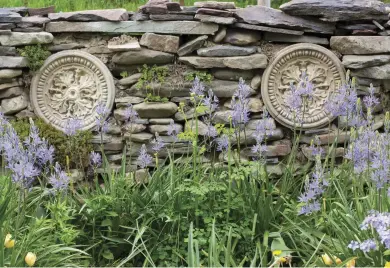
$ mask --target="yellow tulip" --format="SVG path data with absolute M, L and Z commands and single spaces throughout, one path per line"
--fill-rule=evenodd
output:
M 390 267 L 390 262 L 386 262 L 384 267 L 386 268 Z
M 273 251 L 272 252 L 273 256 L 277 256 L 281 255 L 282 251 L 280 250 L 275 250 Z
M 280 257 L 278 261 L 279 263 L 283 263 L 287 262 L 287 259 L 285 257 L 281 257 L 281 259 Z
M 338 265 L 342 263 L 342 260 L 339 258 L 335 256 L 333 256 L 336 261 L 336 265 L 337 263 Z
M 348 261 L 346 265 L 346 268 L 355 268 L 356 263 L 355 259 L 351 259 L 353 260 Z
M 36 261 L 36 259 L 37 259 L 35 254 L 31 252 L 28 252 L 25 258 L 25 260 L 26 264 L 30 267 L 34 266 L 34 265 Z
M 11 234 L 7 234 L 5 239 L 4 246 L 7 248 L 13 248 L 15 244 L 15 240 L 11 238 L 13 237 L 12 236 Z
M 324 254 L 321 256 L 324 263 L 329 266 L 333 264 L 333 262 L 331 258 L 326 254 Z

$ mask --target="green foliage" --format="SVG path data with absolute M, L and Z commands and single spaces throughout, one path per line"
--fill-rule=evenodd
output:
M 29 67 L 31 71 L 35 72 L 39 70 L 41 68 L 45 61 L 51 54 L 47 49 L 41 46 L 41 44 L 37 44 L 37 45 L 30 46 L 26 46 L 23 48 L 19 48 L 18 51 L 22 57 L 26 57 L 28 60 L 28 67 Z
M 148 93 L 146 99 L 145 97 L 145 102 L 160 102 L 165 103 L 169 101 L 168 98 L 164 97 L 157 96 L 150 93 Z
M 142 74 L 137 83 L 136 86 L 139 89 L 143 89 L 151 90 L 152 88 L 152 84 L 155 83 L 161 83 L 165 82 L 166 78 L 168 75 L 169 70 L 167 67 L 154 65 L 153 67 L 150 67 L 146 65 L 142 65 L 144 66 L 139 70 Z
M 185 80 L 189 82 L 195 81 L 194 80 L 197 76 L 201 82 L 208 83 L 212 81 L 213 80 L 213 76 L 209 73 L 204 71 L 194 71 L 187 74 L 186 73 Z
M 120 74 L 121 77 L 124 78 L 128 77 L 128 75 L 129 75 L 127 71 L 122 71 Z
M 36 119 L 34 122 L 38 129 L 41 137 L 47 140 L 50 145 L 54 146 L 55 150 L 55 160 L 63 166 L 71 168 L 83 168 L 89 165 L 89 154 L 93 149 L 91 141 L 92 141 L 92 131 L 79 131 L 75 136 L 69 137 L 49 124 L 45 123 L 42 119 Z M 22 140 L 29 136 L 30 128 L 30 124 L 27 118 L 20 120 L 15 120 L 10 122 Z

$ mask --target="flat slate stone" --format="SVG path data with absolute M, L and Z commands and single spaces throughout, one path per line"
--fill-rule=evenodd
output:
M 236 29 L 228 28 L 224 40 L 223 38 L 223 42 L 228 43 L 233 45 L 244 46 L 253 44 L 258 42 L 261 38 L 260 32 L 248 30 Z
M 308 43 L 325 45 L 329 45 L 329 39 L 315 36 L 300 35 L 302 36 L 300 36 L 283 34 L 267 32 L 263 34 L 263 40 L 268 41 L 278 42 L 291 43 Z
M 115 54 L 112 59 L 114 63 L 119 64 L 127 65 L 148 64 L 165 64 L 173 62 L 174 58 L 174 55 L 168 53 L 141 48 L 141 51 L 131 51 L 120 53 Z
M 298 17 L 291 16 L 282 12 L 282 11 L 262 6 L 253 6 L 245 8 L 236 10 L 235 14 L 239 21 L 240 22 L 244 22 L 249 24 L 270 26 L 298 30 L 302 30 L 306 32 L 311 32 L 327 34 L 333 34 L 335 27 L 333 24 L 327 23 L 312 19 L 306 19 Z
M 0 68 L 22 68 L 27 67 L 28 63 L 28 61 L 26 58 L 22 57 L 16 57 L 4 56 L 0 56 Z M 1 35 L 0 37 L 1 39 Z
M 14 27 L 13 32 L 17 32 L 30 33 L 43 32 L 43 28 L 39 27 L 30 27 L 28 28 L 15 28 Z
M 369 67 L 367 68 L 351 71 L 351 75 L 353 76 L 357 76 L 362 77 L 376 79 L 382 80 L 386 79 L 390 79 L 390 64 L 385 64 L 385 65 Z
M 9 115 L 14 114 L 28 107 L 28 98 L 26 95 L 22 95 L 20 96 L 8 99 L 3 99 L 1 102 L 1 106 L 0 111 L 4 113 L 4 115 Z
M 220 27 L 219 31 L 217 32 L 213 38 L 213 42 L 218 43 L 219 43 L 225 38 L 227 31 L 226 32 L 226 27 Z
M 168 34 L 204 35 L 213 34 L 219 29 L 217 24 L 204 23 L 196 21 L 158 21 L 160 22 L 150 21 L 139 22 L 131 21 L 127 21 L 125 22 L 51 22 L 46 25 L 46 31 L 54 33 L 59 32 L 97 32 L 120 33 L 143 33 L 148 32 Z
M 4 46 L 17 46 L 24 45 L 43 44 L 47 44 L 52 42 L 54 38 L 52 34 L 46 32 L 34 33 L 17 33 L 15 32 L 10 35 L 4 36 L 0 36 L 0 44 Z
M 222 17 L 233 17 L 234 15 L 234 13 L 230 11 L 216 9 L 204 8 L 199 8 L 196 13 L 198 14 L 202 14 L 215 16 Z
M 213 23 L 225 25 L 229 25 L 235 23 L 236 21 L 236 19 L 232 17 L 221 17 L 209 15 L 201 14 L 196 14 L 195 17 L 195 19 L 199 20 L 202 22 L 209 23 Z
M 3 13 L 10 12 L 17 13 L 21 15 L 23 17 L 27 15 L 28 11 L 29 10 L 25 7 L 9 7 L 7 8 L 0 8 L 0 13 L 3 12 Z
M 344 67 L 354 69 L 360 69 L 374 66 L 383 65 L 390 62 L 390 55 L 371 55 L 367 56 L 361 55 L 344 55 L 342 61 Z
M 341 29 L 350 30 L 376 30 L 378 27 L 376 25 L 372 24 L 353 24 L 345 25 L 339 24 L 341 25 L 337 25 L 337 28 Z
M 0 35 L 10 35 L 12 33 L 11 30 L 0 30 Z
M 257 47 L 244 47 L 225 45 L 219 45 L 215 46 L 198 49 L 196 53 L 200 56 L 209 57 L 220 57 L 239 56 L 245 56 L 253 54 L 257 52 Z
M 178 107 L 175 103 L 169 102 L 165 102 L 167 103 L 142 103 L 134 105 L 133 108 L 139 115 L 142 118 L 164 118 L 169 117 L 173 115 L 177 112 L 178 108 Z
M 16 24 L 14 23 L 0 23 L 0 30 L 7 30 L 12 29 L 16 27 Z
M 213 79 L 208 86 L 213 90 L 213 92 L 217 97 L 222 98 L 231 98 L 237 90 L 238 88 L 238 82 L 234 81 L 228 81 Z M 254 95 L 256 92 L 252 89 L 250 89 L 250 95 Z
M 293 30 L 289 29 L 276 28 L 264 26 L 250 24 L 244 23 L 235 23 L 233 26 L 233 27 L 246 29 L 253 30 L 261 31 L 266 32 L 279 33 L 293 35 L 303 35 L 304 33 L 304 31 Z
M 147 33 L 143 34 L 140 40 L 140 45 L 145 46 L 149 48 L 154 50 L 172 53 L 176 53 L 179 48 L 180 41 L 180 37 L 176 36 L 168 35 L 160 35 L 152 33 Z
M 376 0 L 325 0 L 293 0 L 280 6 L 280 9 L 285 13 L 296 16 L 304 16 L 308 15 L 321 17 L 323 20 L 335 22 L 339 21 L 368 20 L 386 20 L 388 15 L 385 9 L 383 2 Z
M 201 48 L 204 43 L 208 38 L 208 36 L 206 35 L 202 35 L 184 44 L 178 49 L 177 54 L 180 56 L 184 56 L 190 54 L 194 51 L 200 48 Z
M 172 14 L 169 13 L 165 14 L 154 14 L 150 15 L 150 19 L 156 21 L 190 21 L 194 20 L 194 15 L 182 14 Z
M 254 71 L 248 70 L 228 69 L 212 69 L 211 73 L 216 79 L 232 81 L 239 81 L 240 78 L 243 78 L 245 80 L 249 80 L 253 78 L 255 74 L 254 75 Z
M 358 55 L 365 54 L 373 54 L 390 53 L 390 36 L 333 36 L 330 40 L 330 47 L 335 50 L 336 50 L 342 54 L 360 54 Z
M 57 52 L 65 50 L 69 50 L 85 48 L 85 45 L 84 45 L 77 43 L 71 43 L 67 44 L 61 44 L 49 46 L 48 49 L 51 52 Z
M 142 76 L 142 74 L 141 73 L 138 73 L 131 75 L 120 80 L 119 79 L 119 84 L 123 85 L 124 86 L 129 86 L 133 85 L 138 82 L 138 81 Z
M 127 43 L 123 44 L 114 44 L 108 43 L 108 49 L 114 52 L 132 51 L 137 51 L 141 50 L 141 48 L 139 42 L 136 40 L 132 40 Z
M 0 23 L 7 23 L 20 22 L 22 19 L 21 15 L 15 12 L 5 11 L 7 10 L 1 10 L 0 8 Z
M 0 70 L 0 79 L 9 79 L 23 75 L 22 74 L 22 70 L 10 69 L 2 69 L 4 70 Z
M 235 9 L 235 3 L 233 2 L 224 2 L 210 1 L 207 1 L 203 2 L 195 2 L 194 5 L 195 7 L 199 8 L 203 8 L 220 9 Z
M 31 16 L 29 17 L 22 17 L 22 18 L 21 22 L 17 23 L 18 27 L 21 27 L 26 24 L 30 26 L 31 25 L 37 25 L 41 26 L 51 21 L 50 20 L 50 19 L 45 17 L 37 16 Z
M 131 20 L 134 21 L 145 21 L 149 20 L 150 17 L 149 14 L 145 14 L 140 12 L 138 12 L 134 13 L 131 17 Z
M 70 21 L 128 21 L 129 17 L 126 9 L 107 9 L 103 10 L 91 10 L 71 12 L 52 13 L 48 15 L 48 18 L 53 21 L 59 20 Z
M 47 6 L 49 7 L 37 8 L 28 8 L 28 14 L 31 16 L 45 16 L 51 13 L 55 13 L 55 6 Z
M 228 68 L 245 70 L 258 69 L 263 69 L 267 67 L 267 56 L 263 54 L 255 54 L 248 56 L 226 57 L 201 57 L 193 56 L 183 57 L 179 57 L 179 61 L 184 63 L 201 69 L 206 68 Z

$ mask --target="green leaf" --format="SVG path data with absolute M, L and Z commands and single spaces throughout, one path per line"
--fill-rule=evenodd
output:
M 114 260 L 114 256 L 111 251 L 107 250 L 105 250 L 102 254 L 103 257 L 108 260 Z
M 110 219 L 106 219 L 102 221 L 101 226 L 112 226 L 112 221 Z

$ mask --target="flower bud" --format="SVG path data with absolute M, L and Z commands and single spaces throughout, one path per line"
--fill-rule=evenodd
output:
M 386 268 L 390 267 L 390 262 L 386 262 L 384 267 Z
M 34 266 L 34 265 L 36 261 L 36 259 L 37 259 L 35 254 L 31 252 L 28 252 L 25 258 L 25 260 L 26 264 L 30 267 Z
M 15 240 L 11 238 L 13 237 L 12 236 L 11 234 L 7 234 L 5 240 L 4 244 L 5 248 L 13 248 L 15 244 Z
M 326 254 L 323 254 L 321 257 L 323 261 L 326 265 L 331 266 L 333 263 L 332 259 Z
M 275 250 L 273 251 L 272 252 L 273 256 L 277 256 L 281 255 L 282 251 L 280 250 Z
M 356 263 L 355 259 L 353 259 L 349 261 L 346 263 L 346 268 L 355 268 Z

